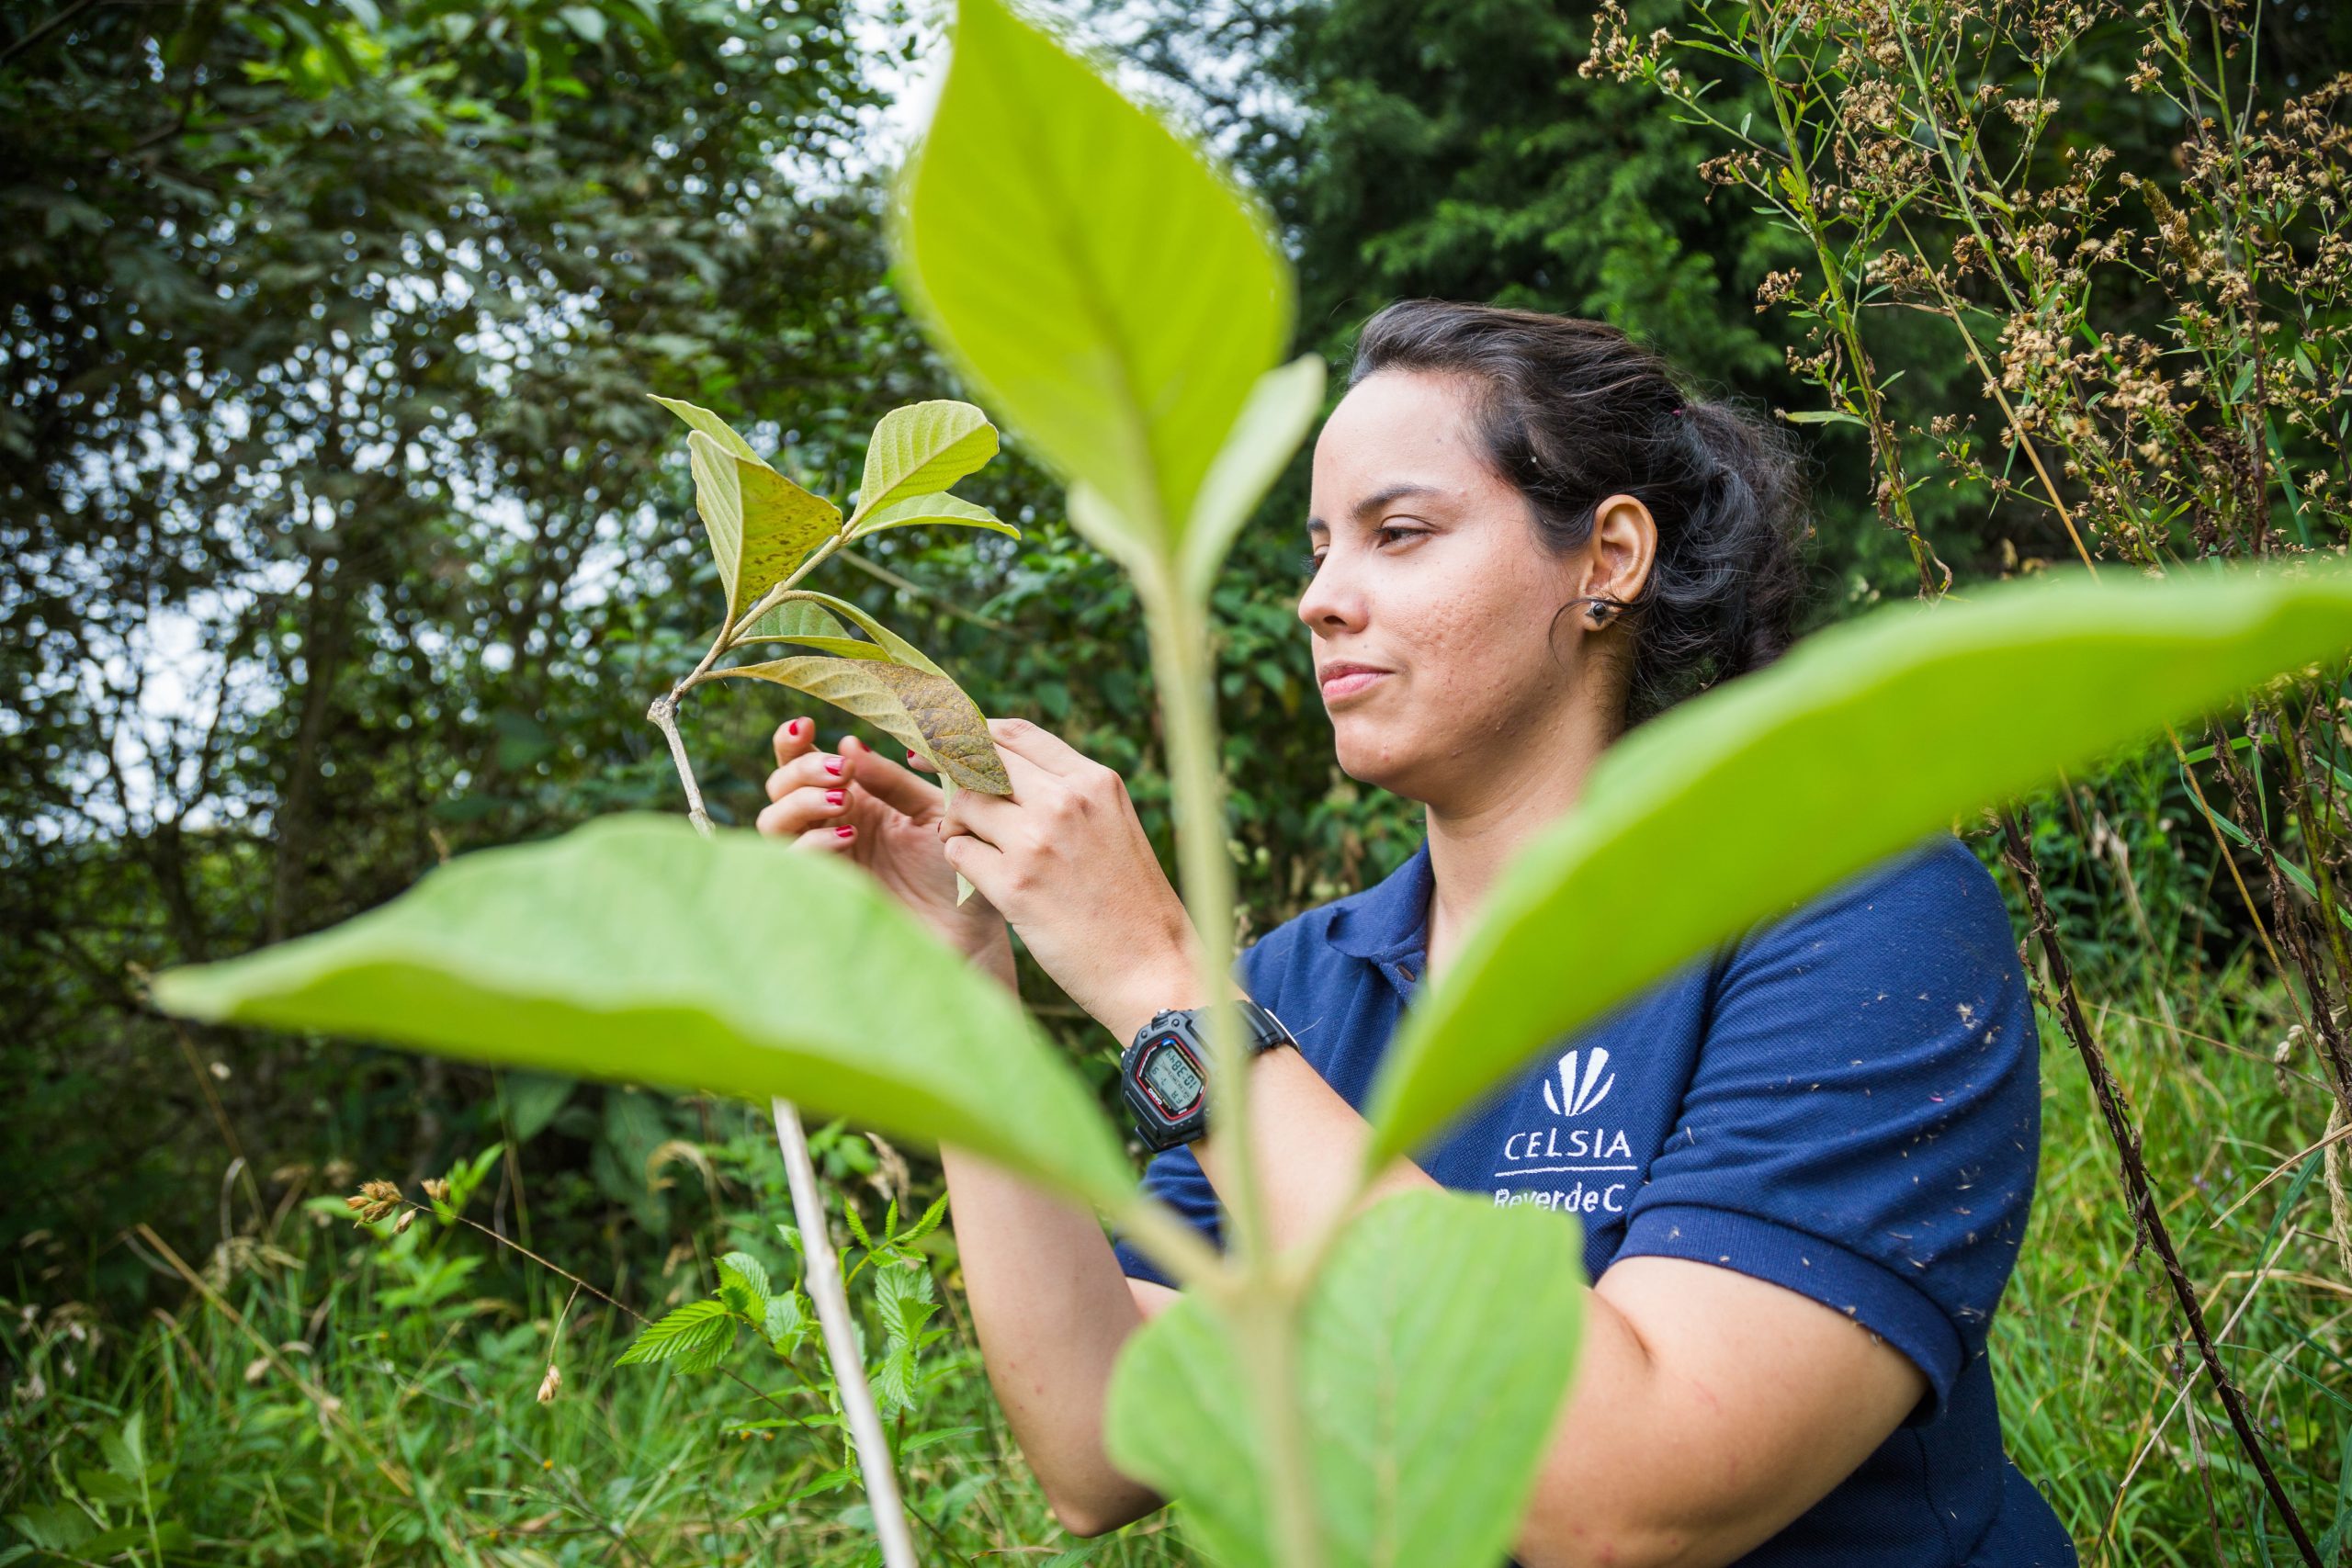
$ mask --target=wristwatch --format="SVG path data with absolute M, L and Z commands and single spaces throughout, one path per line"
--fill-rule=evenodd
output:
M 1206 1118 L 1207 1024 L 1205 1009 L 1161 1010 L 1140 1030 L 1122 1055 L 1122 1094 L 1134 1116 L 1137 1134 L 1148 1147 L 1158 1152 L 1204 1136 Z M 1248 1057 L 1282 1045 L 1296 1045 L 1291 1034 L 1272 1012 L 1246 997 L 1233 1001 L 1242 1017 Z

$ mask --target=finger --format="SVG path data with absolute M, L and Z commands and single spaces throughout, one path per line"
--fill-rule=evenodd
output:
M 773 742 L 776 761 L 781 765 L 788 762 L 812 747 L 815 739 L 815 726 L 813 720 L 806 717 L 796 717 L 780 725 L 775 734 Z
M 971 833 L 958 833 L 944 840 L 942 852 L 952 868 L 969 881 L 981 896 L 1001 910 L 1004 907 L 995 896 L 1006 875 L 1008 858 L 991 844 Z M 958 800 L 972 792 L 958 792 Z
M 802 786 L 827 789 L 846 786 L 851 775 L 848 757 L 804 749 L 800 753 L 773 771 L 765 782 L 765 793 L 772 802 L 782 798 L 786 792 Z
M 987 721 L 990 736 L 998 748 L 1030 761 L 1045 772 L 1067 777 L 1100 765 L 1034 722 L 1019 718 L 993 718 Z
M 843 739 L 842 755 L 848 759 L 854 742 L 855 747 L 854 775 L 857 782 L 885 804 L 917 818 L 934 813 L 941 807 L 944 794 L 937 785 L 922 778 L 853 737 Z
M 854 847 L 858 840 L 854 825 L 842 824 L 815 828 L 801 833 L 793 840 L 791 846 L 795 851 L 816 853 L 842 853 Z
M 937 770 L 932 761 L 912 750 L 908 750 L 906 755 L 908 768 L 933 774 Z
M 814 829 L 846 823 L 847 787 L 820 788 L 814 785 L 790 789 L 759 813 L 754 821 L 758 831 L 770 837 L 793 837 Z

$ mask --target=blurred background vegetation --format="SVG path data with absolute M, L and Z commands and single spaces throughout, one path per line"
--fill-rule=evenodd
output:
M 940 19 L 884 0 L 45 0 L 0 17 L 0 1562 L 870 1562 L 814 1359 L 733 1383 L 610 1363 L 634 1320 L 711 1290 L 716 1257 L 741 1247 L 789 1277 L 782 1176 L 762 1114 L 706 1099 L 486 1072 L 353 1044 L 179 1027 L 144 1007 L 142 976 L 322 927 L 389 897 L 442 858 L 624 809 L 676 810 L 676 783 L 644 706 L 707 644 L 717 592 L 663 392 L 717 408 L 824 494 L 850 489 L 873 420 L 903 401 L 957 393 L 891 292 L 880 217 Z M 1190 115 L 1272 201 L 1300 268 L 1302 343 L 1343 367 L 1358 322 L 1404 295 L 1488 299 L 1612 320 L 1758 409 L 1821 407 L 1759 286 L 1814 253 L 1698 166 L 1723 148 L 1641 83 L 1583 74 L 1594 15 L 1525 0 L 1327 0 L 1315 4 L 1069 3 L 1061 15 L 1115 57 L 1129 88 Z M 2165 1213 L 2290 1488 L 2335 1554 L 2352 1517 L 2352 1286 L 2339 1259 L 2342 1166 L 2302 1158 L 2328 1117 L 2319 1067 L 2279 1048 L 2296 1010 L 2167 750 L 2051 795 L 2033 843 L 2104 1042 L 2137 1102 Z M 2284 1562 L 2211 1401 L 2186 1387 L 2180 1329 L 2134 1239 L 2079 1065 L 2052 1028 L 2041 1201 L 1995 1343 L 2012 1450 L 2098 1562 Z M 1166 794 L 1142 632 L 1126 581 L 1065 526 L 1055 489 L 1013 442 L 972 490 L 1027 538 L 900 530 L 871 539 L 832 581 L 951 668 L 989 714 L 1029 716 L 1123 772 L 1164 852 Z M 1219 591 L 1222 718 L 1250 931 L 1365 885 L 1411 852 L 1419 816 L 1336 773 L 1295 604 L 1303 459 L 1247 533 Z M 1165 1517 L 1088 1544 L 1056 1530 L 986 1392 L 943 1228 L 921 1241 L 944 1286 L 916 1399 L 897 1414 L 910 1500 L 938 1561 L 1176 1561 Z M 1815 624 L 1918 589 L 1913 555 L 1872 504 L 1872 452 L 1846 429 L 1816 423 Z M 2070 101 L 2036 157 L 2098 145 L 2153 180 L 2177 169 L 2181 118 L 2125 86 L 2144 40 L 2120 20 L 2075 42 Z M 2059 518 L 1978 485 L 1917 491 L 1917 523 L 1962 587 L 2072 556 Z M 1921 454 L 1992 409 L 1935 323 L 1887 310 L 1871 341 Z M 775 694 L 720 690 L 686 715 L 715 817 L 743 824 L 761 802 Z M 2309 6 L 2236 13 L 2263 103 L 2309 93 L 2352 62 L 2344 14 Z M 936 1168 L 836 1124 L 816 1139 L 837 1198 L 867 1225 L 937 1195 Z M 439 1178 L 489 1157 L 462 1224 L 339 1224 L 356 1180 Z M 1117 1049 L 1029 969 L 1023 991 L 1104 1087 Z M 2274 873 L 2251 848 L 2229 852 L 2266 910 Z M 1682 11 L 1634 6 L 1636 36 Z

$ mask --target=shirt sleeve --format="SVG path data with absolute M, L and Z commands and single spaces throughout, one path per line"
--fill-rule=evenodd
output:
M 1925 1375 L 1931 1391 L 1905 1425 L 1938 1419 L 1959 1375 L 1984 1348 L 1991 1315 L 2017 1258 L 2032 1190 L 2039 1144 L 2039 1042 L 2030 990 L 1996 882 L 1962 841 L 1942 833 L 1741 939 L 1725 968 L 1679 1120 L 1629 1209 L 1627 1235 L 1616 1257 L 1670 1256 L 1714 1264 L 1791 1289 L 1851 1317 L 1905 1354 Z
M 1156 1153 L 1147 1165 L 1141 1190 L 1168 1203 L 1214 1247 L 1223 1250 L 1224 1215 L 1222 1204 L 1188 1144 Z M 1267 942 L 1261 940 L 1238 956 L 1234 970 L 1237 979 L 1254 1000 L 1278 1011 L 1278 1004 L 1267 990 L 1266 959 L 1272 951 Z M 1125 1274 L 1176 1288 L 1172 1280 L 1114 1226 L 1112 1247 Z

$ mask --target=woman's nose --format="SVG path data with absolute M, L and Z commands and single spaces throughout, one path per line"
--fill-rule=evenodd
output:
M 1313 577 L 1307 580 L 1297 607 L 1297 616 L 1308 628 L 1359 630 L 1363 620 L 1362 593 L 1348 579 L 1345 568 L 1336 551 L 1329 552 Z

